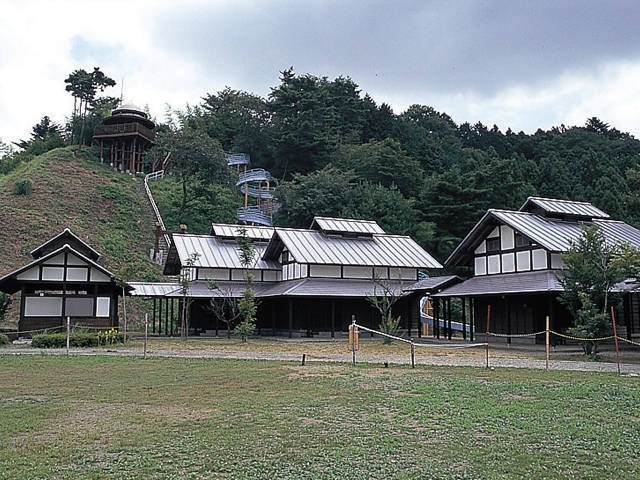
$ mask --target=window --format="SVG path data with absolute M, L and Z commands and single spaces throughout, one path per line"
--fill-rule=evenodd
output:
M 500 239 L 499 237 L 497 238 L 490 238 L 486 240 L 487 250 L 487 252 L 495 252 L 500 251 Z
M 519 233 L 517 233 L 515 238 L 516 242 L 516 247 L 527 247 L 531 244 L 530 243 L 529 239 L 523 235 Z

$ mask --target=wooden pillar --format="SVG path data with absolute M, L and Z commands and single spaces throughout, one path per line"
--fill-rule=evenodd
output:
M 131 144 L 131 149 L 130 166 L 131 164 L 130 171 L 133 174 L 137 173 L 136 172 L 136 155 L 137 141 L 137 137 L 134 136 L 132 141 Z
M 217 338 L 219 334 L 219 316 L 217 313 L 215 316 L 215 337 Z M 222 315 L 224 315 L 224 310 L 222 310 Z
M 335 319 L 336 309 L 335 300 L 336 299 L 332 298 L 331 303 L 331 338 L 335 338 Z
M 466 340 L 467 338 L 466 328 L 467 324 L 466 311 L 466 299 L 465 297 L 461 297 L 462 309 L 462 319 L 461 317 L 462 323 L 462 331 L 463 339 Z
M 433 336 L 439 339 L 440 337 L 439 314 L 440 315 L 440 298 L 433 298 Z
M 171 315 L 166 318 L 164 330 L 165 335 L 170 335 L 169 330 L 170 328 L 171 330 L 171 334 L 173 334 L 173 317 L 175 314 L 175 308 L 176 302 L 174 298 L 172 298 L 171 301 Z
M 288 334 L 289 338 L 292 338 L 293 320 L 293 301 L 290 297 L 288 300 L 288 330 L 289 330 Z
M 369 310 L 369 319 L 370 317 L 369 323 L 369 327 L 372 331 L 370 332 L 370 336 L 372 339 L 374 335 L 373 330 L 377 330 L 375 323 L 374 325 L 375 320 L 375 316 L 377 316 L 378 311 L 374 311 L 373 307 L 372 306 Z
M 272 331 L 272 335 L 275 336 L 276 335 L 277 327 L 277 323 L 276 308 L 271 308 L 271 315 Z
M 555 327 L 555 317 L 553 314 L 553 294 L 549 293 L 547 295 L 547 307 L 549 318 L 549 330 L 554 331 Z M 556 336 L 554 335 L 551 343 L 555 346 L 556 342 Z
M 447 300 L 447 331 L 448 329 L 447 336 L 450 341 L 452 338 L 452 322 L 451 305 L 452 297 L 448 297 Z
M 152 333 L 155 333 L 156 317 L 157 301 L 157 297 L 154 297 L 153 300 L 152 322 Z
M 511 302 L 509 301 L 509 297 L 505 295 L 505 305 L 507 320 L 507 344 L 510 345 L 511 343 L 512 326 L 511 324 L 512 320 L 511 315 Z
M 476 323 L 475 320 L 476 316 L 475 315 L 475 300 L 473 297 L 469 297 L 469 303 L 470 325 L 470 341 L 474 342 L 475 334 Z

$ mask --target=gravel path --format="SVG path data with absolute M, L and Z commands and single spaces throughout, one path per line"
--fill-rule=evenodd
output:
M 264 352 L 225 352 L 210 350 L 195 350 L 189 351 L 154 349 L 147 352 L 147 357 L 232 359 L 253 360 L 302 362 L 302 355 L 297 353 L 279 352 L 268 353 Z M 609 372 L 617 373 L 618 369 L 617 363 L 607 362 L 595 362 L 560 360 L 549 360 L 549 370 Z M 451 356 L 430 356 L 416 355 L 415 360 L 417 365 L 486 367 L 486 359 L 477 357 Z M 494 357 L 489 356 L 489 364 L 490 368 L 517 368 L 546 369 L 546 364 L 545 360 L 525 358 L 514 358 Z M 124 348 L 107 350 L 101 349 L 70 349 L 69 354 L 74 356 L 95 355 L 143 357 L 144 353 L 142 349 L 129 349 Z M 356 354 L 356 362 L 360 363 L 410 365 L 411 361 L 410 356 Z M 2 348 L 0 355 L 66 355 L 66 349 Z M 349 352 L 344 354 L 305 354 L 305 362 L 337 362 L 348 363 L 352 362 L 352 356 Z M 620 372 L 625 375 L 640 376 L 640 364 L 620 363 Z

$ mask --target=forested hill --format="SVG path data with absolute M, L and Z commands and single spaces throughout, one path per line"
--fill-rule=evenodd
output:
M 267 168 L 278 181 L 278 194 L 282 207 L 276 218 L 276 225 L 307 227 L 315 214 L 375 219 L 389 232 L 410 234 L 443 260 L 488 208 L 518 209 L 530 195 L 591 202 L 617 219 L 640 225 L 640 141 L 594 117 L 586 119 L 584 125 L 568 127 L 563 126 L 530 134 L 469 123 L 457 124 L 446 114 L 424 105 L 414 105 L 398 115 L 386 104 L 378 104 L 370 96 L 362 94 L 354 80 L 340 77 L 333 80 L 307 75 L 296 75 L 290 70 L 282 73 L 280 82 L 266 98 L 228 88 L 215 94 L 206 95 L 201 104 L 181 113 L 181 128 L 200 132 L 219 141 L 223 150 L 250 153 L 254 166 Z
M 399 114 L 360 91 L 359 86 L 347 76 L 330 79 L 286 71 L 266 98 L 229 88 L 203 97 L 199 104 L 170 114 L 165 124 L 157 121 L 155 146 L 146 155 L 149 170 L 164 168 L 168 176 L 152 186 L 168 228 L 173 229 L 184 222 L 192 233 L 208 233 L 212 222 L 232 222 L 243 200 L 236 185 L 237 176 L 228 168 L 223 151 L 250 153 L 251 166 L 268 169 L 281 207 L 274 218 L 275 226 L 309 227 L 314 216 L 335 216 L 376 220 L 389 233 L 410 235 L 443 261 L 489 208 L 518 209 L 529 195 L 590 202 L 614 217 L 640 227 L 640 141 L 593 116 L 578 126 L 560 126 L 530 134 L 473 123 L 457 124 L 450 116 L 425 105 L 414 105 Z M 33 155 L 70 141 L 91 144 L 91 127 L 78 130 L 79 120 L 63 129 L 45 117 L 33 129 L 32 138 L 20 144 L 24 151 L 0 158 L 1 226 L 0 247 L 17 254 L 16 248 L 31 248 L 66 226 L 77 229 L 77 233 L 123 267 L 125 255 L 145 255 L 147 239 L 127 232 L 150 227 L 144 215 L 133 211 L 141 206 L 121 196 L 131 194 L 135 181 L 98 164 L 73 158 L 70 150 L 56 150 L 32 160 Z M 100 124 L 108 110 L 98 97 L 83 120 L 88 126 Z M 12 194 L 13 183 L 22 176 L 34 179 L 33 194 L 22 197 Z M 128 212 L 128 218 L 114 221 L 110 214 Z M 68 203 L 85 195 L 90 195 L 84 204 Z
M 141 179 L 117 172 L 80 152 L 75 152 L 76 146 L 52 150 L 21 164 L 5 175 L 0 175 L 0 277 L 32 261 L 29 252 L 68 227 L 102 255 L 100 263 L 121 278 L 128 280 L 159 277 L 160 271 L 147 258 L 147 247 L 152 246 L 153 236 L 151 222 L 145 209 L 144 199 L 138 194 L 137 184 Z M 17 193 L 16 184 L 24 184 L 30 182 L 32 188 Z

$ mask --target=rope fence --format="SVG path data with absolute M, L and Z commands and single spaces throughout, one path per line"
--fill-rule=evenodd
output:
M 547 322 L 546 329 L 541 331 L 523 334 L 506 334 L 490 332 L 484 332 L 487 339 L 485 342 L 457 344 L 448 343 L 444 344 L 425 343 L 417 342 L 412 338 L 409 339 L 393 335 L 364 326 L 356 323 L 354 318 L 349 328 L 349 350 L 353 355 L 353 363 L 355 366 L 356 360 L 356 353 L 359 347 L 359 343 L 358 336 L 360 331 L 368 332 L 375 335 L 404 343 L 410 345 L 411 366 L 415 369 L 415 347 L 455 350 L 459 349 L 485 347 L 486 355 L 486 367 L 490 368 L 489 359 L 489 346 L 488 337 L 505 338 L 510 339 L 514 338 L 537 337 L 545 334 L 546 370 L 549 371 L 549 355 L 550 337 L 553 335 L 568 340 L 579 342 L 599 342 L 615 340 L 616 352 L 616 359 L 618 371 L 620 375 L 620 359 L 619 354 L 618 341 L 624 342 L 630 345 L 640 347 L 640 343 L 625 338 L 619 337 L 616 332 L 612 335 L 600 337 L 580 337 L 569 335 L 551 330 L 548 325 L 549 320 L 547 316 Z

